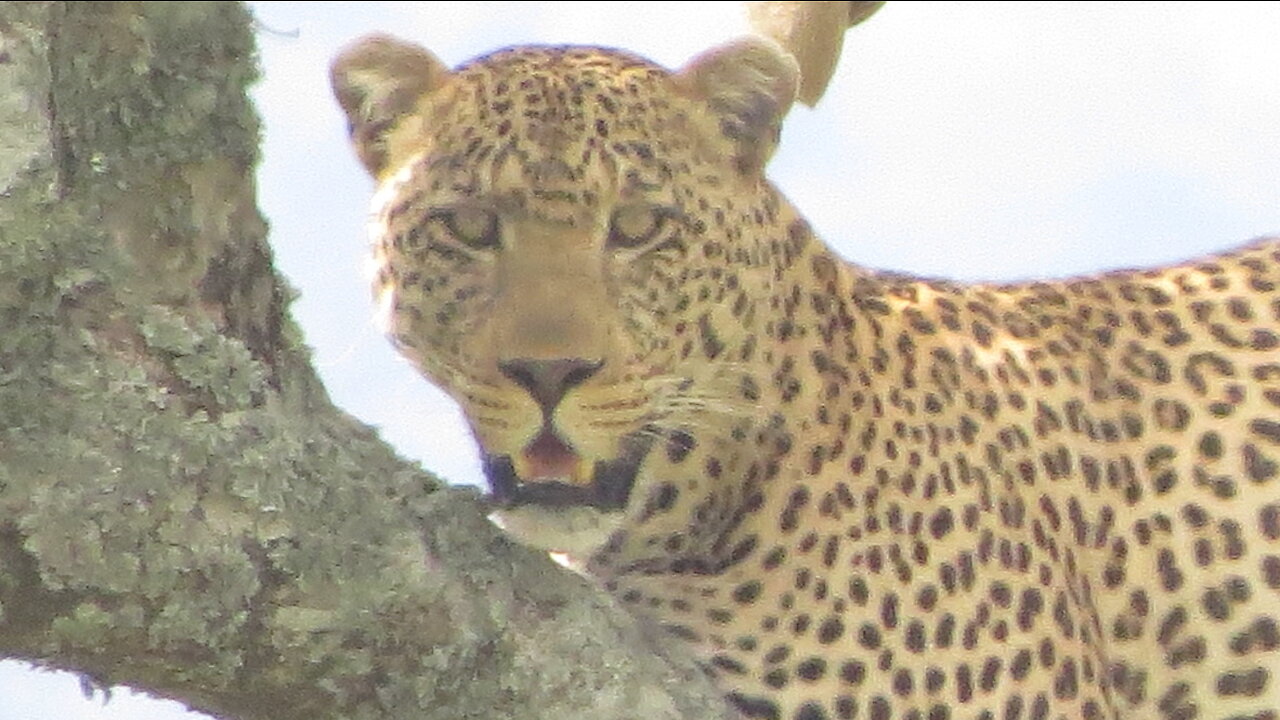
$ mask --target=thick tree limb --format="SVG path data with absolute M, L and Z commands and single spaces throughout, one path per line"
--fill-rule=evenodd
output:
M 251 180 L 260 128 L 244 94 L 256 71 L 249 16 L 239 3 L 0 3 L 0 655 L 82 672 L 98 682 L 131 684 L 225 718 L 708 718 L 725 713 L 717 694 L 688 660 L 672 660 L 645 629 L 587 584 L 534 553 L 510 545 L 491 528 L 475 494 L 443 488 L 329 404 L 286 309 L 289 291 L 273 272 Z

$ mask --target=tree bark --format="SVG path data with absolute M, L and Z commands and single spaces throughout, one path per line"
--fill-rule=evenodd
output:
M 729 718 L 720 696 L 692 663 L 590 585 L 533 552 L 511 545 L 486 522 L 483 501 L 474 492 L 450 489 L 398 458 L 367 429 L 330 405 L 287 310 L 291 291 L 274 272 L 252 180 L 260 128 L 244 91 L 256 74 L 251 16 L 239 3 L 0 3 L 0 656 L 79 672 L 96 683 L 131 685 L 223 718 Z

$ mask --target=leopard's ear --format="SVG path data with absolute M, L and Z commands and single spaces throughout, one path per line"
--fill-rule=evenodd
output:
M 800 76 L 796 61 L 772 41 L 758 37 L 746 37 L 708 51 L 694 58 L 675 76 L 676 81 L 707 103 L 718 118 L 720 132 L 738 146 L 736 161 L 742 173 L 758 172 L 763 168 L 776 146 L 782 122 L 796 97 Z
M 370 174 L 379 179 L 389 163 L 389 136 L 402 118 L 414 112 L 421 98 L 444 84 L 450 76 L 450 70 L 433 55 L 419 46 L 385 35 L 369 35 L 346 47 L 331 64 L 331 84 L 336 97 L 347 117 L 350 135 L 358 155 Z

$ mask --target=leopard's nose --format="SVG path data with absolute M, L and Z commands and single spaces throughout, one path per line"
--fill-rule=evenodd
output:
M 498 362 L 499 370 L 507 377 L 526 390 L 539 405 L 545 415 L 549 417 L 554 409 L 569 390 L 584 382 L 598 372 L 603 364 L 603 360 L 589 360 L 578 358 L 537 359 L 517 358 Z

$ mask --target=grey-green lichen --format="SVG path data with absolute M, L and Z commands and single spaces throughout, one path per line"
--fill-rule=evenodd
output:
M 13 83 L 0 86 L 0 138 L 12 136 L 25 157 L 6 166 L 0 205 L 0 655 L 78 671 L 102 684 L 128 683 L 227 718 L 717 718 L 725 711 L 716 693 L 688 661 L 670 660 L 639 625 L 583 580 L 561 572 L 540 555 L 508 544 L 484 519 L 484 506 L 473 493 L 449 490 L 394 456 L 370 431 L 331 407 L 286 312 L 291 292 L 273 271 L 251 184 L 259 128 L 244 91 L 256 73 L 249 16 L 239 3 L 0 3 L 0 22 Z

